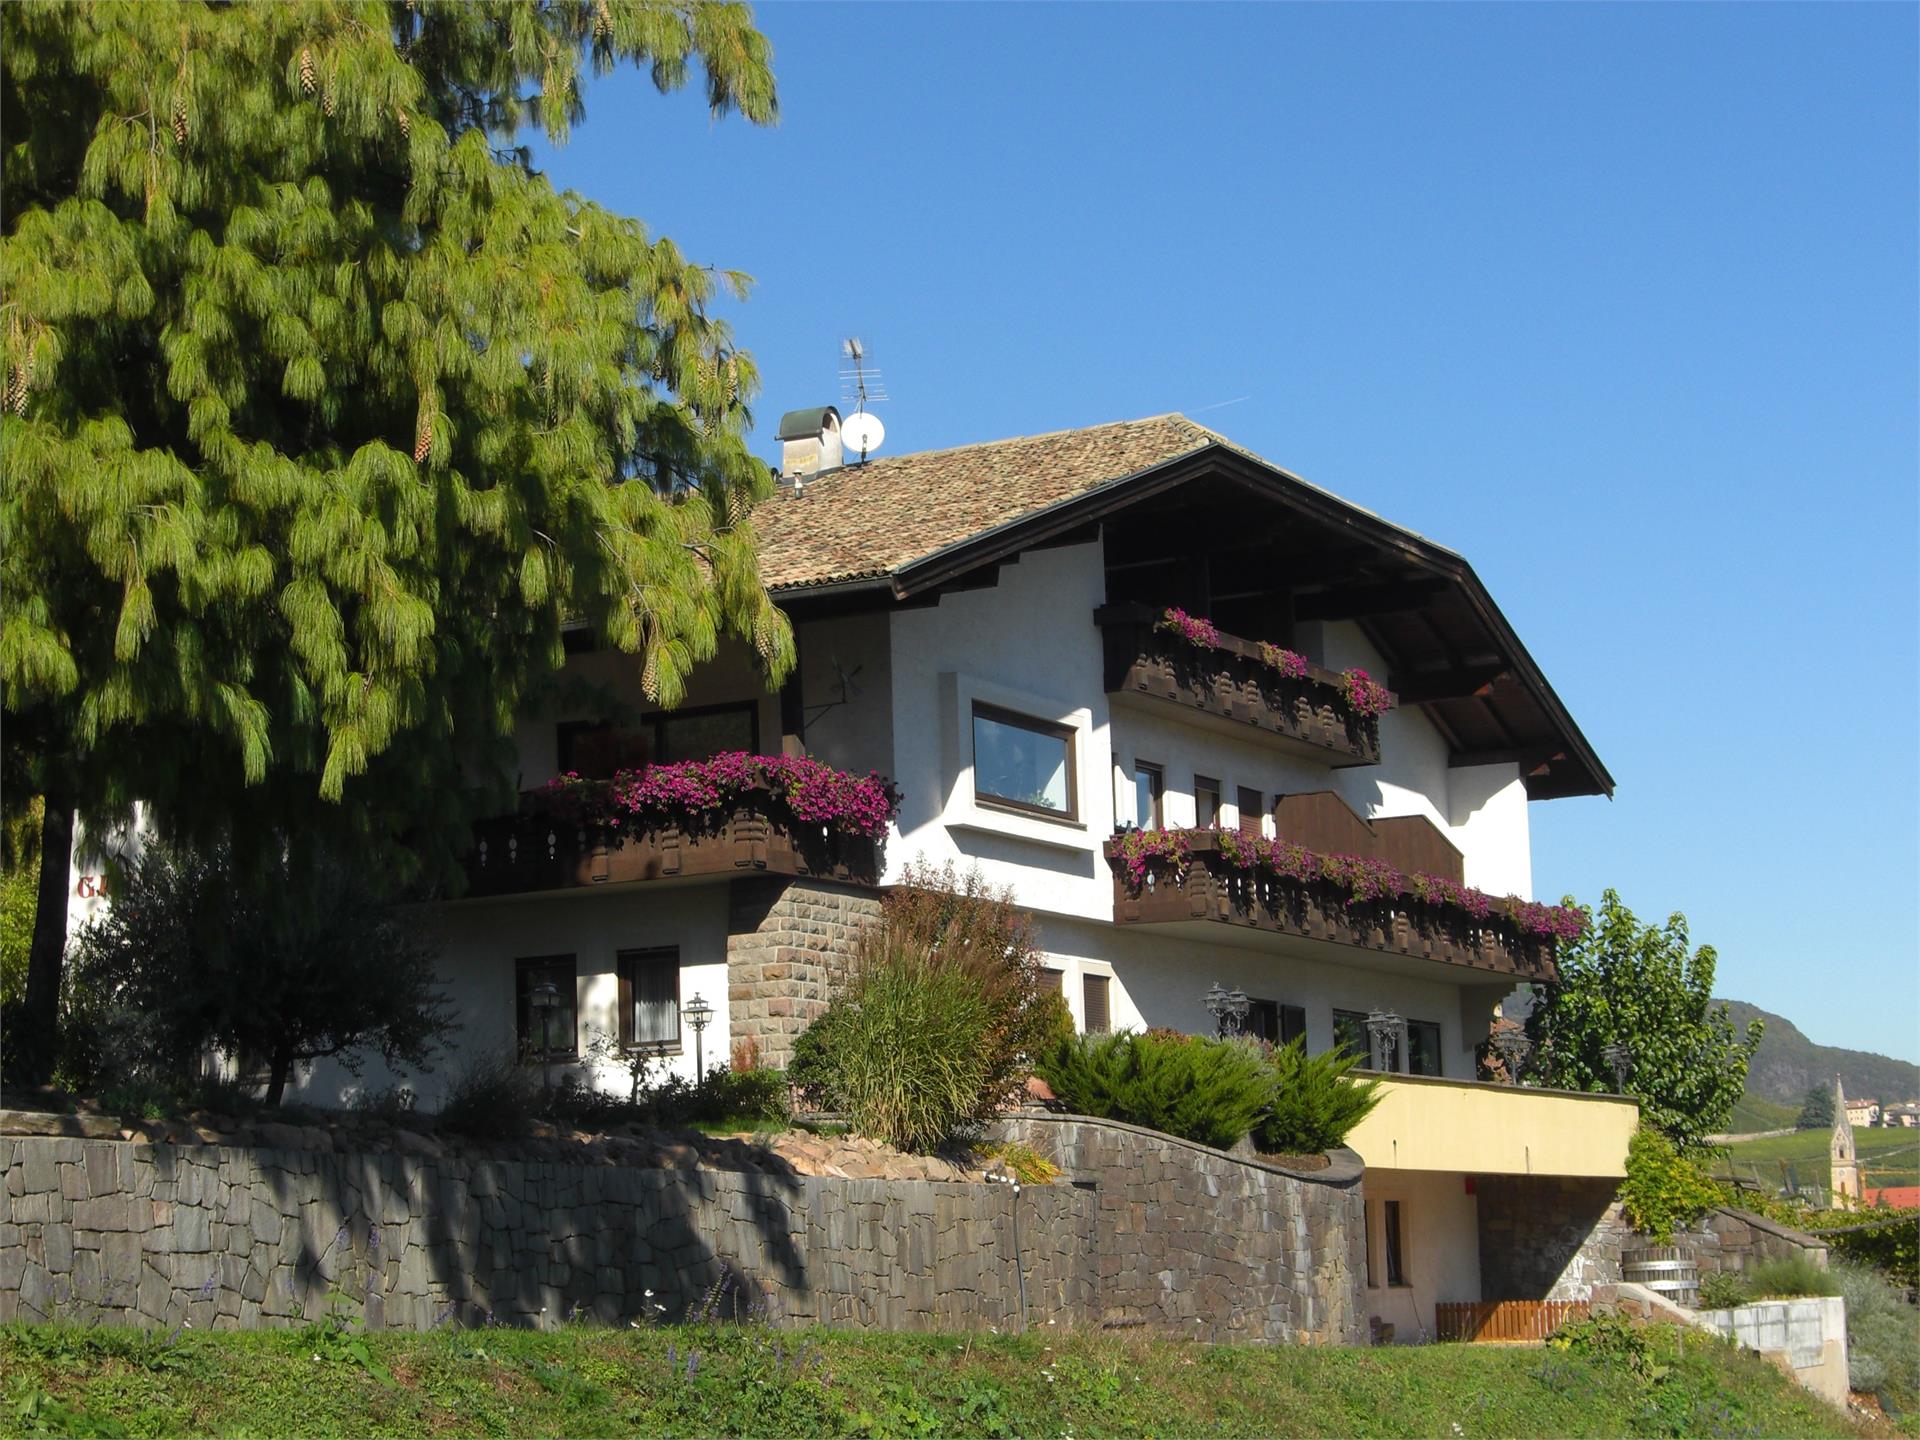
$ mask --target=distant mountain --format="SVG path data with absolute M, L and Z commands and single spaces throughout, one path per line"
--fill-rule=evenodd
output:
M 1884 1103 L 1920 1098 L 1920 1065 L 1869 1052 L 1814 1044 L 1790 1020 L 1737 1000 L 1725 1000 L 1738 1031 L 1743 1033 L 1750 1019 L 1758 1018 L 1765 1022 L 1765 1033 L 1747 1078 L 1747 1093 L 1790 1107 L 1796 1113 L 1810 1086 L 1830 1083 L 1838 1073 L 1848 1097 L 1874 1099 Z

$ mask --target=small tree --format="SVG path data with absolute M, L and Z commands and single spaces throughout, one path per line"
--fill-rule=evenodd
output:
M 453 1028 L 433 974 L 432 953 L 404 914 L 382 901 L 370 877 L 338 858 L 295 849 L 271 865 L 237 868 L 225 847 L 202 853 L 155 844 L 136 861 L 111 909 L 79 933 L 73 957 L 73 1002 L 94 1035 L 119 1040 L 119 1064 L 157 1077 L 186 1078 L 200 1053 L 212 1045 L 267 1060 L 269 1104 L 279 1104 L 295 1063 L 333 1056 L 357 1075 L 363 1051 L 376 1051 L 389 1063 L 423 1067 Z
M 1831 1088 L 1816 1084 L 1808 1089 L 1795 1127 L 1804 1130 L 1825 1130 L 1831 1128 L 1836 1118 Z
M 1537 1084 L 1576 1090 L 1609 1091 L 1616 1083 L 1609 1047 L 1624 1045 L 1629 1059 L 1625 1090 L 1640 1103 L 1643 1118 L 1684 1148 L 1697 1147 L 1710 1134 L 1724 1130 L 1744 1089 L 1748 1067 L 1762 1037 L 1763 1022 L 1753 1021 L 1741 1039 L 1724 1004 L 1713 1005 L 1711 995 L 1717 955 L 1710 946 L 1690 952 L 1686 918 L 1676 911 L 1662 928 L 1642 924 L 1610 888 L 1581 936 L 1560 949 L 1558 982 L 1545 988 L 1526 1025 L 1535 1045 Z

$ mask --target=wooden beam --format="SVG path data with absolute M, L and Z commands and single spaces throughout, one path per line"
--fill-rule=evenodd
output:
M 1496 685 L 1511 679 L 1510 671 L 1504 663 L 1462 666 L 1439 670 L 1392 674 L 1389 687 L 1398 695 L 1400 704 L 1409 705 L 1488 696 Z
M 1343 620 L 1420 609 L 1447 589 L 1451 582 L 1438 578 L 1422 578 L 1375 585 L 1335 587 L 1320 591 L 1295 595 L 1296 616 L 1302 620 Z
M 1449 756 L 1449 765 L 1454 768 L 1510 763 L 1517 764 L 1527 773 L 1537 773 L 1536 767 L 1563 761 L 1567 758 L 1565 752 L 1548 746 L 1522 746 L 1513 748 L 1473 750 L 1456 752 Z

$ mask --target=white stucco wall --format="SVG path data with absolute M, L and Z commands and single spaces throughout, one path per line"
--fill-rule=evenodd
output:
M 1464 882 L 1495 895 L 1511 894 L 1533 899 L 1531 868 L 1528 798 L 1517 764 L 1503 764 L 1453 769 L 1448 774 L 1449 818 L 1455 843 L 1465 852 Z
M 1434 1339 L 1435 1303 L 1473 1302 L 1481 1299 L 1476 1198 L 1466 1193 L 1467 1177 L 1461 1173 L 1386 1169 L 1368 1165 L 1364 1180 L 1369 1262 L 1366 1296 L 1370 1315 L 1395 1326 L 1395 1343 L 1419 1343 Z M 1387 1287 L 1383 1224 L 1384 1204 L 1390 1200 L 1400 1201 L 1403 1267 L 1406 1285 Z
M 891 629 L 893 615 L 881 611 L 797 626 L 805 745 L 810 755 L 839 769 L 863 775 L 872 770 L 894 776 Z
M 515 961 L 519 958 L 571 953 L 576 956 L 578 1043 L 583 1053 L 597 1032 L 617 1033 L 617 951 L 678 945 L 681 959 L 680 995 L 683 1006 L 698 994 L 713 1005 L 713 1018 L 702 1039 L 706 1067 L 727 1061 L 731 1045 L 726 965 L 727 887 L 723 884 L 674 884 L 655 881 L 604 890 L 454 903 L 438 909 L 429 923 L 442 951 L 440 970 L 450 1007 L 462 1027 L 428 1073 L 394 1074 L 373 1056 L 357 1079 L 338 1063 L 326 1060 L 304 1068 L 293 1089 L 297 1098 L 326 1107 L 347 1104 L 361 1092 L 401 1083 L 413 1089 L 421 1108 L 436 1108 L 449 1082 L 475 1052 L 511 1053 L 516 1039 Z M 695 1045 L 691 1029 L 683 1029 L 681 1050 L 649 1073 L 693 1075 Z M 624 1069 L 591 1076 L 598 1088 L 623 1092 L 628 1082 Z M 553 1065 L 554 1082 L 570 1070 L 587 1077 L 585 1067 Z
M 1316 1054 L 1334 1047 L 1333 1010 L 1389 1009 L 1409 1019 L 1440 1024 L 1443 1077 L 1474 1079 L 1474 1046 L 1486 1037 L 1484 1027 L 1470 1034 L 1462 994 L 1482 990 L 1490 977 L 1433 962 L 1387 961 L 1382 969 L 1360 963 L 1344 948 L 1262 934 L 1258 948 L 1139 931 L 1057 917 L 1043 917 L 1038 928 L 1049 966 L 1065 974 L 1065 990 L 1077 1027 L 1084 1028 L 1082 975 L 1108 975 L 1112 1029 L 1164 1026 L 1192 1033 L 1210 1033 L 1213 1025 L 1202 998 L 1211 983 L 1244 989 L 1251 997 L 1304 1007 L 1308 1050 Z

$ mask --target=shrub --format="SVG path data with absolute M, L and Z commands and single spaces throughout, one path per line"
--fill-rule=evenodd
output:
M 377 1118 L 391 1124 L 402 1124 L 413 1116 L 416 1105 L 416 1097 L 412 1088 L 402 1085 L 394 1085 L 378 1089 L 361 1089 L 353 1101 L 352 1108 L 355 1112 Z
M 1269 1105 L 1275 1081 L 1273 1071 L 1257 1048 L 1244 1042 L 1125 1031 L 1105 1036 L 1077 1036 L 1059 1043 L 1040 1067 L 1040 1074 L 1070 1111 L 1139 1125 L 1224 1150 L 1247 1136 Z
M 1910 1210 L 1903 1212 L 1858 1212 L 1847 1215 L 1837 1230 L 1819 1234 L 1834 1253 L 1855 1262 L 1876 1267 L 1895 1282 L 1910 1288 L 1920 1285 L 1920 1213 Z
M 1593 1359 L 1608 1365 L 1622 1367 L 1644 1380 L 1655 1373 L 1652 1344 L 1645 1330 L 1618 1314 L 1604 1313 L 1564 1322 L 1546 1341 L 1548 1348 Z
M 1035 1057 L 1058 1030 L 1059 1006 L 1049 1001 L 1028 916 L 1013 907 L 1009 892 L 991 890 L 976 871 L 961 879 L 950 865 L 938 871 L 915 863 L 886 901 L 882 921 L 862 934 L 846 985 L 796 1046 L 795 1079 L 813 1100 L 844 1112 L 855 1131 L 908 1150 L 928 1150 L 971 1133 L 1020 1097 Z
M 1053 1162 L 1029 1146 L 1018 1142 L 1005 1142 L 987 1146 L 980 1154 L 985 1158 L 998 1161 L 1022 1185 L 1042 1185 L 1054 1183 L 1061 1172 Z
M 473 1056 L 455 1075 L 439 1114 L 439 1128 L 479 1139 L 514 1139 L 525 1135 L 542 1103 L 541 1088 L 532 1076 L 505 1052 L 482 1052 Z
M 1764 1260 L 1750 1267 L 1745 1276 L 1749 1290 L 1755 1299 L 1785 1298 L 1835 1295 L 1840 1293 L 1839 1283 L 1828 1271 L 1803 1253 Z
M 1315 1154 L 1338 1146 L 1381 1100 L 1379 1080 L 1353 1078 L 1362 1057 L 1340 1048 L 1309 1058 L 1302 1038 L 1272 1050 L 1269 1059 L 1275 1078 L 1269 1113 L 1260 1119 L 1253 1132 L 1256 1145 L 1272 1153 Z
M 1905 1291 L 1869 1266 L 1843 1262 L 1834 1263 L 1830 1272 L 1846 1302 L 1851 1388 L 1878 1394 L 1890 1413 L 1911 1412 L 1920 1402 L 1920 1344 L 1915 1343 L 1920 1327 L 1920 1310 L 1907 1301 Z
M 1711 1271 L 1702 1276 L 1699 1287 L 1699 1305 L 1702 1310 L 1731 1309 L 1747 1303 L 1752 1297 L 1752 1292 L 1744 1278 L 1736 1271 Z
M 785 1121 L 790 1118 L 790 1084 L 784 1072 L 764 1065 L 742 1069 L 730 1068 L 711 1071 L 700 1087 L 703 1112 L 695 1118 L 702 1123 L 719 1123 L 732 1120 L 761 1121 Z
M 1671 1240 L 1674 1229 L 1691 1223 L 1724 1199 L 1724 1193 L 1692 1158 L 1680 1151 L 1664 1133 L 1643 1123 L 1630 1142 L 1626 1166 L 1626 1177 L 1619 1191 L 1627 1220 L 1637 1229 L 1662 1244 Z

